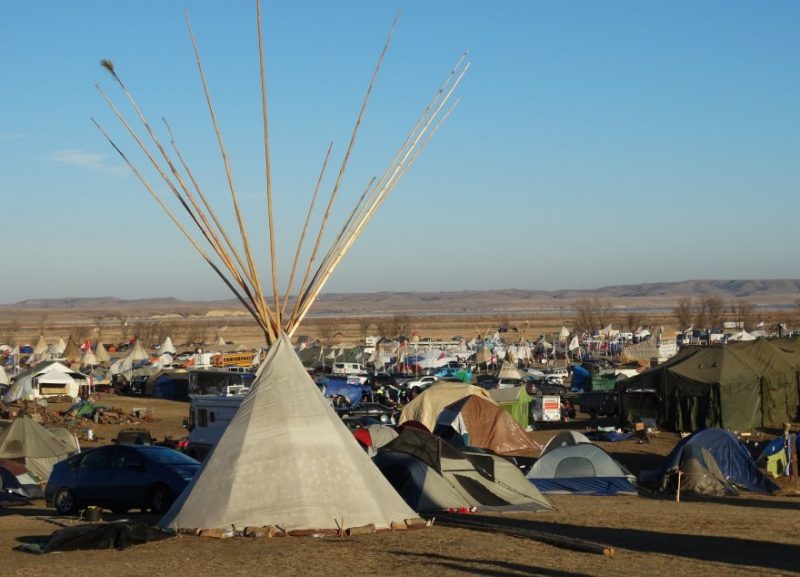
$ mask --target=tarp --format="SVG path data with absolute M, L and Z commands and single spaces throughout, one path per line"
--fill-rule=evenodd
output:
M 707 495 L 735 495 L 741 490 L 769 493 L 779 488 L 760 472 L 749 452 L 730 431 L 719 429 L 706 429 L 697 432 L 679 442 L 658 470 L 642 472 L 641 479 L 643 483 L 654 487 L 661 491 L 667 491 L 674 488 L 671 484 L 679 469 L 682 473 L 681 491 L 689 491 Z
M 120 521 L 112 523 L 80 525 L 61 529 L 52 534 L 43 548 L 43 553 L 97 549 L 123 549 L 139 544 L 166 539 L 174 535 L 144 523 Z
M 460 399 L 470 395 L 478 395 L 490 400 L 489 395 L 486 390 L 476 386 L 453 382 L 441 381 L 431 386 L 404 407 L 399 420 L 399 424 L 409 421 L 419 421 L 429 430 L 433 430 L 439 414 L 446 406 Z

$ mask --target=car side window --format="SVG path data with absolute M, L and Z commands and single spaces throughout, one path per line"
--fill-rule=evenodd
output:
M 113 468 L 118 469 L 129 469 L 133 468 L 136 469 L 141 468 L 144 464 L 144 458 L 135 451 L 122 447 L 117 447 L 113 459 Z
M 109 468 L 111 455 L 110 447 L 106 448 L 99 448 L 86 453 L 80 463 L 80 468 L 85 469 L 96 469 Z

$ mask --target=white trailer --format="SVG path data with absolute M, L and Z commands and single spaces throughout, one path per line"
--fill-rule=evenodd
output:
M 190 456 L 201 461 L 207 456 L 216 445 L 241 404 L 247 393 L 243 394 L 215 395 L 190 395 L 190 403 L 188 424 L 189 436 L 185 453 Z

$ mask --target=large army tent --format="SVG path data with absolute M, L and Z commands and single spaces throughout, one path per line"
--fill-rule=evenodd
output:
M 402 411 L 399 421 L 400 425 L 407 421 L 417 421 L 423 424 L 431 432 L 435 427 L 437 418 L 443 409 L 450 404 L 470 395 L 477 395 L 488 399 L 493 403 L 485 389 L 472 385 L 447 381 L 440 381 L 431 386 L 405 406 Z
M 503 458 L 493 455 L 459 451 L 433 435 L 407 426 L 397 438 L 380 449 L 374 461 L 392 485 L 413 509 L 419 512 L 477 507 L 483 510 L 513 510 L 517 509 L 538 510 L 551 509 L 550 503 L 524 476 L 515 465 Z
M 28 416 L 24 415 L 14 420 L 10 427 L 0 435 L 0 458 L 7 459 L 23 459 L 27 469 L 41 480 L 47 480 L 55 463 L 76 452 L 74 448 L 51 433 Z
M 469 395 L 445 407 L 437 418 L 434 434 L 448 441 L 456 447 L 475 447 L 489 450 L 499 455 L 507 456 L 528 454 L 538 450 L 538 446 L 527 436 L 525 432 L 514 420 L 511 415 L 489 399 L 475 395 Z
M 636 490 L 630 482 L 636 479 L 601 448 L 593 444 L 579 443 L 574 445 L 565 445 L 552 450 L 542 455 L 528 472 L 527 477 L 544 493 L 588 494 L 599 495 L 636 494 Z
M 730 431 L 712 428 L 699 431 L 682 440 L 665 459 L 661 468 L 655 471 L 643 471 L 640 481 L 660 491 L 674 490 L 678 471 L 681 470 L 681 490 L 706 495 L 720 496 L 738 494 L 740 490 L 769 493 L 779 488 L 762 474 L 748 451 Z
M 735 343 L 720 347 L 687 347 L 667 362 L 621 383 L 620 392 L 623 419 L 630 422 L 645 417 L 654 418 L 660 427 L 676 431 L 695 431 L 703 428 L 718 427 L 745 432 L 758 428 L 778 428 L 795 417 L 800 403 L 798 376 L 800 372 L 800 356 L 786 351 L 771 341 L 760 341 Z

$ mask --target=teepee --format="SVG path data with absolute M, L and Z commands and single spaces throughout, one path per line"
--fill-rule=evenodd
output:
M 255 263 L 224 144 L 210 98 L 204 70 L 188 18 L 189 34 L 224 165 L 241 243 L 234 243 L 221 225 L 178 148 L 167 124 L 172 153 L 166 150 L 110 61 L 102 61 L 132 108 L 148 140 L 137 132 L 102 89 L 97 87 L 115 115 L 155 169 L 200 235 L 193 234 L 96 120 L 95 124 L 166 213 L 257 322 L 270 348 L 248 394 L 203 466 L 158 524 L 179 531 L 273 525 L 288 534 L 331 531 L 340 534 L 354 527 L 371 526 L 377 530 L 403 528 L 415 524 L 416 514 L 387 482 L 318 390 L 295 353 L 290 340 L 331 275 L 377 210 L 453 109 L 446 106 L 470 65 L 462 55 L 382 174 L 370 181 L 339 230 L 325 236 L 331 209 L 340 189 L 368 102 L 394 30 L 393 25 L 377 63 L 336 176 L 305 270 L 292 302 L 289 298 L 301 273 L 300 258 L 316 200 L 332 150 L 328 148 L 299 239 L 283 299 L 278 288 L 269 136 L 260 1 L 256 0 L 265 161 L 267 218 L 271 286 L 265 291 Z M 333 238 L 325 252 L 322 240 Z
M 95 357 L 100 364 L 108 364 L 111 360 L 111 358 L 104 346 L 101 342 L 98 342 L 95 351 Z
M 161 345 L 159 352 L 162 354 L 167 353 L 171 355 L 177 355 L 177 351 L 170 336 L 167 336 Z

